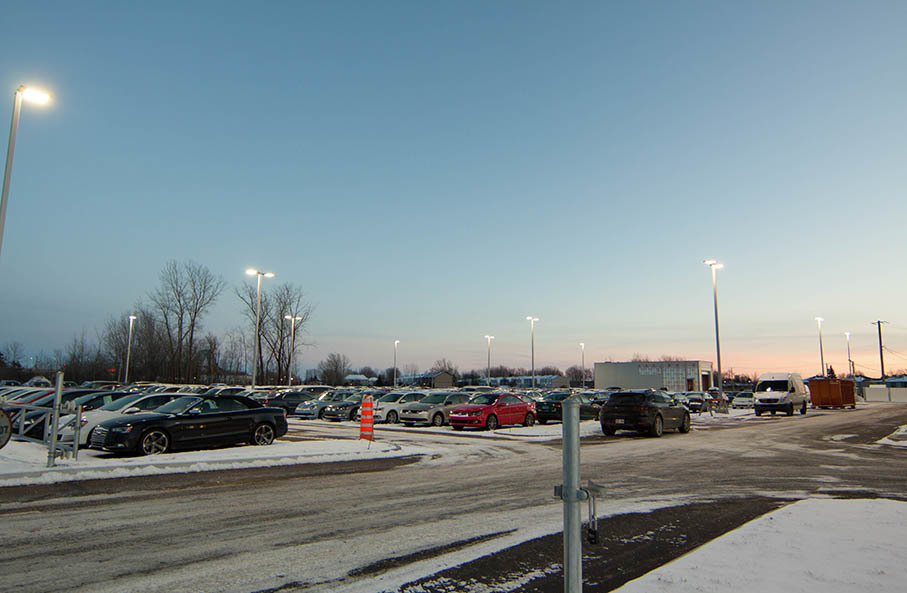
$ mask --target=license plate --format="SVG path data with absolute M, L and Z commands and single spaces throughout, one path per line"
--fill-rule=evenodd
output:
M 616 418 L 618 419 L 615 419 L 615 424 L 624 424 L 624 419 L 620 418 Z

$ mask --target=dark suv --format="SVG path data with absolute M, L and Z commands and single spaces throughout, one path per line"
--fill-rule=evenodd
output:
M 640 432 L 645 432 L 654 437 L 660 437 L 665 429 L 676 429 L 682 433 L 689 433 L 691 420 L 689 410 L 677 400 L 661 390 L 648 390 L 646 391 L 624 391 L 612 394 L 608 402 L 602 406 L 599 417 L 603 433 L 607 435 L 614 435 L 617 430 L 634 430 Z

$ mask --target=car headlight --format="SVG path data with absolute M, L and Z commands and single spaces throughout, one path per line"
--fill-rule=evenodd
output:
M 133 425 L 128 425 L 124 426 L 113 427 L 109 430 L 112 432 L 121 433 L 123 434 L 128 433 L 133 429 Z

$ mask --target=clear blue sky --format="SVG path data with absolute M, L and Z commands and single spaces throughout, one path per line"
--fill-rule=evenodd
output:
M 641 354 L 714 359 L 711 282 L 703 258 L 720 259 L 719 292 L 724 366 L 749 372 L 793 368 L 809 374 L 819 371 L 815 316 L 823 315 L 826 361 L 846 370 L 844 331 L 853 331 L 854 357 L 867 373 L 879 373 L 874 319 L 887 319 L 886 340 L 893 351 L 907 353 L 903 263 L 907 168 L 907 4 L 900 2 L 391 2 L 72 2 L 13 3 L 3 7 L 0 121 L 4 141 L 14 90 L 22 82 L 44 87 L 55 95 L 51 106 L 23 108 L 0 269 L 0 344 L 18 340 L 31 352 L 62 347 L 84 329 L 91 338 L 111 315 L 121 315 L 157 285 L 157 274 L 168 259 L 195 259 L 236 286 L 251 265 L 303 286 L 315 308 L 300 366 L 312 367 L 330 351 L 346 353 L 355 365 L 391 366 L 394 339 L 400 339 L 399 363 L 424 367 L 448 357 L 463 370 L 485 367 L 485 334 L 495 334 L 493 363 L 529 367 L 529 314 L 537 315 L 536 365 L 580 363 L 579 342 L 586 342 L 586 363 Z M 240 325 L 240 302 L 228 291 L 205 322 L 218 334 Z M 907 367 L 907 355 L 885 357 L 888 369 Z

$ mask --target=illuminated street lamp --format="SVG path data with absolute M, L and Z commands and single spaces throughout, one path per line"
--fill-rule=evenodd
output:
M 822 323 L 825 319 L 821 317 L 816 317 L 815 320 L 817 321 L 818 327 L 819 350 L 820 352 L 820 364 L 822 369 L 821 376 L 826 377 L 826 371 L 824 363 L 824 355 L 822 335 Z
M 394 352 L 393 375 L 393 387 L 396 388 L 397 384 L 397 347 L 401 340 L 394 340 Z
M 725 267 L 714 259 L 704 260 L 703 264 L 708 265 L 711 270 L 713 289 L 714 315 L 715 323 L 716 345 L 716 353 L 718 372 L 718 385 L 719 393 L 723 393 L 723 385 L 721 359 L 719 323 L 717 296 L 717 289 L 716 270 Z
M 2 244 L 12 165 L 21 104 L 23 100 L 40 105 L 46 104 L 51 99 L 51 95 L 23 85 L 18 87 L 14 94 L 14 102 L 6 162 L 0 197 L 0 249 L 2 249 Z
M 128 318 L 129 324 L 128 333 L 127 350 L 127 354 L 125 368 L 124 385 L 129 385 L 128 379 L 130 364 L 131 346 L 133 331 L 133 324 L 137 317 L 134 315 L 129 315 Z
M 257 290 L 256 313 L 255 338 L 256 348 L 256 354 L 253 363 L 253 371 L 251 385 L 252 390 L 255 390 L 258 368 L 258 362 L 260 355 L 260 320 L 261 298 L 261 285 L 262 277 L 268 278 L 272 278 L 276 275 L 271 272 L 262 272 L 256 269 L 251 268 L 246 270 L 246 274 L 252 276 L 257 276 Z
M 490 363 L 491 345 L 491 341 L 496 337 L 488 335 L 484 336 L 487 341 L 487 371 L 486 375 L 487 379 L 487 383 L 489 386 L 491 385 L 490 380 Z
M 535 323 L 540 319 L 532 316 L 527 316 L 525 319 L 530 322 L 531 330 L 531 383 L 533 388 L 535 388 L 536 382 L 535 376 L 534 359 L 534 327 Z
M 295 353 L 295 323 L 302 320 L 301 316 L 285 315 L 283 318 L 291 320 L 291 348 L 288 372 L 288 386 L 292 386 L 292 376 L 293 364 Z

